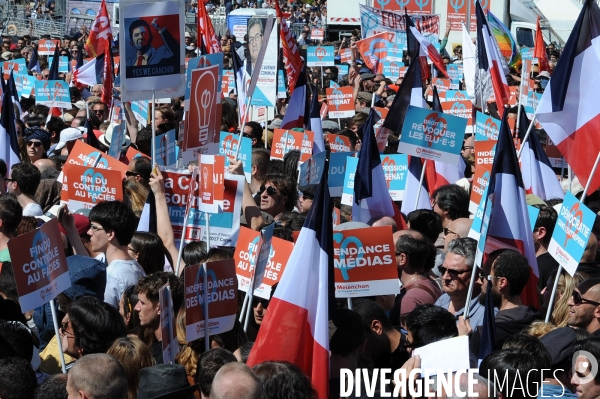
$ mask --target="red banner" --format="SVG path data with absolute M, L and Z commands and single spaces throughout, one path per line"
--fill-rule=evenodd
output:
M 283 55 L 287 79 L 288 87 L 291 95 L 293 93 L 297 79 L 302 70 L 303 62 L 300 56 L 300 53 L 295 40 L 292 36 L 292 32 L 290 31 L 286 21 L 283 17 L 281 10 L 277 1 L 275 1 L 276 15 L 280 22 L 281 26 L 280 33 L 281 43 L 283 50 Z
M 110 51 L 112 42 L 113 40 L 111 28 L 110 17 L 107 10 L 106 1 L 102 0 L 100 9 L 92 26 L 88 37 L 85 44 L 85 51 L 94 58 L 101 54 L 107 49 Z
M 466 17 L 468 2 L 468 0 L 448 0 L 447 9 L 447 24 L 450 24 L 451 30 L 456 31 L 462 31 L 462 24 L 466 24 Z M 477 26 L 477 22 L 475 14 L 475 4 L 471 3 L 470 31 L 475 33 Z M 490 9 L 491 4 L 491 0 L 479 0 L 484 12 Z

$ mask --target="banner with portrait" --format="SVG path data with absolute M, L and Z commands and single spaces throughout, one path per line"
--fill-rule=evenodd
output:
M 184 12 L 185 6 L 183 0 L 156 1 L 146 2 L 135 0 L 122 0 L 120 4 L 120 53 L 124 59 L 124 67 L 121 74 L 121 95 L 123 101 L 150 99 L 154 93 L 156 98 L 170 98 L 183 95 L 185 87 L 185 54 L 183 50 L 184 36 Z

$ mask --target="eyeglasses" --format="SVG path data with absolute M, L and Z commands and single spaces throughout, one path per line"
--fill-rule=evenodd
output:
M 68 325 L 70 321 L 71 320 L 67 320 L 63 322 L 62 322 L 60 326 L 60 332 L 61 334 L 66 336 L 69 337 L 69 336 L 74 337 L 74 334 L 70 332 L 67 331 Z
M 106 230 L 103 227 L 91 224 L 90 223 L 90 228 L 93 232 L 94 233 L 100 230 Z
M 97 114 L 99 113 L 100 114 L 104 114 L 105 112 L 105 110 L 103 109 L 97 109 L 92 111 Z
M 132 252 L 137 254 L 138 253 L 140 252 L 135 250 L 129 246 L 128 247 L 127 249 Z
M 129 177 L 139 176 L 139 173 L 132 172 L 130 171 L 126 171 L 125 174 L 128 178 Z
M 27 141 L 27 146 L 29 147 L 34 146 L 34 147 L 38 148 L 43 144 L 39 141 Z
M 433 209 L 438 202 L 436 199 L 432 198 L 431 197 L 430 204 Z
M 277 194 L 277 191 L 274 186 L 270 186 L 265 188 L 265 186 L 261 186 L 260 188 L 260 192 L 261 196 L 262 194 L 266 189 L 266 191 L 269 196 L 274 196 L 272 195 Z
M 9 178 L 5 178 L 4 181 L 7 182 L 14 182 L 17 180 Z
M 48 79 L 49 78 L 49 74 L 44 74 L 41 76 L 45 79 Z
M 462 148 L 463 152 L 465 150 L 471 150 L 475 148 L 472 146 L 463 146 Z
M 580 292 L 576 291 L 573 291 L 572 296 L 574 305 L 578 306 L 578 305 L 586 303 L 592 304 L 595 306 L 600 306 L 600 303 L 586 299 L 582 297 Z
M 314 200 L 314 197 L 309 195 L 303 195 L 301 196 L 303 200 Z
M 441 266 L 437 269 L 440 271 L 441 276 L 443 276 L 447 273 L 446 272 L 452 277 L 457 277 L 462 274 L 466 273 L 470 271 L 470 269 L 459 271 L 460 270 L 449 269 L 445 267 Z
M 443 228 L 444 235 L 453 234 L 459 237 L 460 238 L 459 234 L 450 230 L 449 228 Z

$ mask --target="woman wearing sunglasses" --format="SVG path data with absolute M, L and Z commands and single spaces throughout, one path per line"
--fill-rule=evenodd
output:
M 270 215 L 277 221 L 279 215 L 285 211 L 292 211 L 298 199 L 298 195 L 295 182 L 287 176 L 280 174 L 267 174 L 264 178 L 259 191 L 260 197 L 260 210 Z
M 50 137 L 50 133 L 38 127 L 31 127 L 25 129 L 25 135 L 24 137 L 26 142 L 27 154 L 29 162 L 33 163 L 38 160 L 43 158 L 47 158 L 46 152 L 47 152 L 51 144 Z

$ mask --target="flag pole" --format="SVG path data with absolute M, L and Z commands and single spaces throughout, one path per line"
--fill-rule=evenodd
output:
M 524 147 L 524 145 L 528 139 L 531 133 L 532 129 L 535 124 L 536 117 L 535 114 L 523 139 L 519 150 L 517 154 L 517 158 L 520 159 L 522 151 L 523 151 Z M 516 125 L 520 124 L 517 121 Z
M 421 187 L 423 186 L 424 177 L 427 164 L 427 160 L 428 162 L 427 158 L 423 163 L 422 170 L 419 183 L 419 187 L 416 198 L 415 206 L 415 210 L 418 209 L 419 200 L 421 191 Z
M 246 125 L 247 120 L 248 118 L 248 114 L 250 110 L 250 105 L 252 98 L 252 96 L 248 96 L 248 97 L 245 104 L 246 113 L 244 115 L 242 127 L 240 131 L 238 141 L 238 145 L 235 151 L 234 155 L 234 159 L 237 160 L 239 152 L 239 150 L 241 146 L 242 139 Z M 266 139 L 265 142 L 266 144 Z
M 53 321 L 55 332 L 57 339 L 58 346 L 60 357 L 61 363 L 61 367 L 63 374 L 66 374 L 66 367 L 62 344 L 60 337 L 59 330 L 59 324 L 58 324 L 56 308 L 53 299 L 48 303 L 50 303 L 51 313 Z
M 347 303 L 348 309 L 353 310 L 352 299 L 353 298 L 347 298 Z
M 519 87 L 519 92 L 517 100 L 517 104 L 518 108 L 517 113 L 517 121 L 521 121 L 520 120 L 521 110 L 521 102 L 523 86 L 524 78 L 525 75 L 526 63 L 522 61 L 521 79 Z M 517 122 L 515 125 L 515 131 L 519 133 L 519 123 Z
M 151 159 L 152 165 L 156 165 L 156 149 L 155 140 L 156 136 L 155 117 L 155 90 L 152 90 L 152 114 L 151 119 L 152 131 L 151 152 Z
M 548 322 L 552 311 L 554 300 L 556 293 L 558 283 L 562 269 L 562 265 L 559 265 L 555 279 L 550 299 L 549 304 L 548 310 L 546 315 L 545 322 Z M 586 197 L 593 178 L 595 174 L 597 168 L 600 161 L 600 152 L 599 152 L 593 167 L 580 200 L 580 203 L 584 204 L 583 203 Z M 569 168 L 570 171 L 570 165 Z
M 210 350 L 209 322 L 208 305 L 207 280 L 207 264 L 206 262 L 202 264 L 203 270 L 203 302 L 204 324 L 204 330 L 205 350 L 206 352 Z

